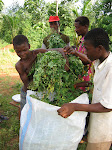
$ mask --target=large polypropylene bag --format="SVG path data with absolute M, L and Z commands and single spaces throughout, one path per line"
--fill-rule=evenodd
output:
M 80 141 L 82 138 L 84 132 L 86 116 L 87 116 L 87 112 L 75 112 L 70 116 L 66 119 L 58 115 L 57 111 L 59 107 L 48 104 L 38 100 L 30 97 L 31 96 L 27 96 L 27 102 L 24 107 L 21 113 L 20 126 L 20 135 L 19 146 L 20 150 L 76 150 Z M 89 102 L 88 96 L 85 92 L 70 103 L 77 103 L 88 104 Z

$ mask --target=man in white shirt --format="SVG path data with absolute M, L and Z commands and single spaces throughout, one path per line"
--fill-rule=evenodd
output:
M 89 131 L 88 140 L 88 144 L 86 150 L 109 150 L 110 147 L 112 143 L 112 54 L 109 50 L 109 38 L 107 34 L 103 29 L 97 28 L 92 30 L 87 33 L 84 39 L 84 45 L 86 49 L 87 55 L 87 56 L 91 61 L 95 61 L 94 65 L 95 67 L 94 82 L 94 86 L 92 102 L 91 104 L 87 104 L 69 103 L 65 104 L 58 110 L 58 114 L 65 118 L 66 118 L 71 115 L 74 111 L 83 111 L 90 112 Z

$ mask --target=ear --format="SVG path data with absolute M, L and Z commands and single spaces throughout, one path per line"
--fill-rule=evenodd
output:
M 100 45 L 96 48 L 100 56 L 101 55 L 102 55 L 104 48 L 102 45 Z
M 88 25 L 84 25 L 85 29 L 88 29 L 89 26 Z
M 99 50 L 103 50 L 105 48 L 101 45 L 99 45 L 98 48 Z

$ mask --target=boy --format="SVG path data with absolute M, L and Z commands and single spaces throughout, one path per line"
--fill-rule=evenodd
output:
M 29 83 L 33 78 L 33 76 L 32 75 L 28 77 L 29 72 L 31 68 L 37 57 L 37 54 L 40 53 L 44 53 L 48 51 L 49 50 L 43 49 L 38 49 L 31 51 L 29 51 L 30 47 L 30 45 L 26 36 L 22 35 L 18 35 L 16 36 L 15 36 L 13 40 L 13 44 L 15 51 L 20 58 L 20 60 L 16 63 L 15 67 L 20 76 L 21 79 L 24 85 L 23 86 L 21 90 L 21 101 L 20 103 L 21 107 L 21 111 L 24 106 L 26 102 L 26 100 L 27 88 Z M 69 65 L 68 62 L 67 58 L 64 53 L 61 49 L 55 49 L 53 50 L 58 50 L 63 56 L 66 59 L 66 63 L 67 65 L 65 65 L 65 69 L 68 70 L 68 67 L 67 66 Z
M 94 84 L 94 88 L 93 93 L 92 104 L 85 104 L 71 103 L 65 104 L 58 110 L 58 114 L 65 118 L 66 118 L 71 115 L 74 111 L 83 111 L 90 112 L 89 131 L 88 140 L 88 144 L 86 150 L 109 150 L 110 147 L 112 142 L 112 79 L 111 81 L 112 75 L 112 54 L 109 50 L 109 38 L 107 34 L 103 29 L 97 28 L 92 30 L 87 33 L 84 39 L 84 44 L 86 49 L 87 55 L 90 60 L 95 62 L 94 67 L 95 65 Z
M 26 36 L 22 35 L 19 35 L 15 36 L 13 40 L 13 44 L 15 51 L 20 58 L 20 60 L 16 63 L 15 67 L 20 76 L 21 79 L 24 85 L 23 86 L 21 89 L 21 101 L 20 106 L 21 104 L 21 111 L 24 105 L 25 105 L 26 101 L 27 88 L 29 83 L 32 79 L 29 78 L 31 77 L 28 77 L 29 72 L 32 66 L 32 65 L 35 61 L 38 53 L 44 53 L 48 51 L 44 49 L 39 49 L 31 51 L 29 51 L 30 47 L 30 45 Z

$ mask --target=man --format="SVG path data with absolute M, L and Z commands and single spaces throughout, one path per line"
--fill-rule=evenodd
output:
M 74 24 L 75 28 L 75 32 L 76 32 L 78 36 L 81 36 L 81 41 L 80 39 L 79 47 L 74 48 L 72 47 L 68 47 L 68 46 L 64 48 L 64 51 L 67 53 L 71 53 L 69 54 L 75 55 L 75 56 L 80 58 L 84 65 L 87 65 L 88 63 L 88 70 L 87 74 L 89 75 L 83 77 L 84 82 L 82 83 L 78 83 L 76 84 L 76 88 L 81 87 L 82 90 L 85 90 L 85 87 L 89 85 L 90 84 L 88 84 L 92 75 L 92 72 L 90 66 L 91 68 L 91 61 L 87 56 L 86 54 L 85 56 L 85 50 L 86 52 L 84 45 L 84 36 L 88 33 L 89 23 L 89 19 L 85 16 L 79 16 L 79 17 L 75 19 L 75 23 Z
M 62 40 L 63 40 L 65 44 L 69 46 L 70 44 L 69 37 L 63 34 L 59 31 L 60 29 L 59 30 L 60 26 L 59 20 L 60 20 L 58 16 L 50 16 L 49 19 L 50 29 L 51 27 L 52 32 L 57 32 L 60 36 Z M 44 38 L 42 46 L 42 48 L 47 49 L 49 49 L 49 39 L 51 35 L 52 34 L 48 35 L 48 36 Z
M 84 39 L 84 46 L 85 46 L 88 58 L 92 61 L 94 61 L 95 72 L 94 77 L 94 87 L 93 92 L 92 103 L 91 104 L 87 104 L 69 103 L 65 104 L 58 110 L 58 114 L 65 118 L 66 118 L 71 115 L 74 111 L 83 111 L 90 112 L 89 128 L 88 143 L 86 150 L 109 150 L 110 147 L 112 143 L 112 79 L 111 81 L 112 75 L 112 52 L 109 51 L 109 38 L 107 34 L 103 29 L 97 28 L 92 30 L 87 33 Z

